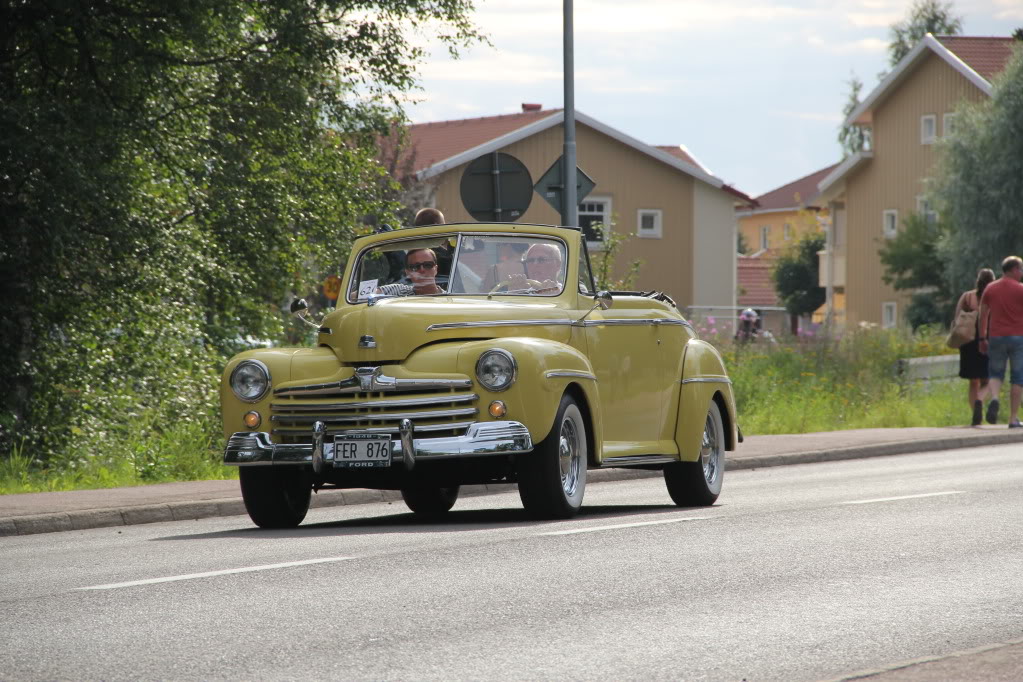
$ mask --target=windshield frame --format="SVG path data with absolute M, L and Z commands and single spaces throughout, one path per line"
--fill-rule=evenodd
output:
M 540 232 L 498 231 L 469 231 L 440 232 L 428 235 L 407 235 L 372 243 L 359 251 L 352 266 L 351 273 L 344 290 L 345 302 L 352 305 L 374 301 L 381 298 L 393 298 L 393 295 L 381 294 L 372 295 L 367 298 L 359 298 L 357 280 L 363 260 L 366 255 L 383 246 L 389 246 L 412 241 L 457 239 L 451 262 L 451 270 L 448 274 L 449 282 L 462 254 L 463 241 L 468 238 L 485 238 L 492 239 L 505 236 L 517 239 L 536 239 L 548 241 L 557 244 L 564 254 L 562 266 L 565 281 L 561 283 L 561 290 L 554 294 L 540 294 L 527 291 L 511 292 L 462 292 L 454 294 L 450 292 L 431 294 L 416 294 L 407 297 L 476 297 L 511 296 L 548 299 L 560 297 L 573 288 L 568 283 L 571 267 L 571 249 L 568 242 L 560 236 Z

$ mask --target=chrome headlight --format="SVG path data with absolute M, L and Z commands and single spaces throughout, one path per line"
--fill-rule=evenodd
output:
M 231 374 L 230 385 L 235 395 L 241 400 L 247 402 L 255 402 L 261 399 L 269 389 L 271 380 L 269 370 L 265 364 L 257 360 L 245 360 L 238 364 Z
M 506 390 L 514 383 L 516 376 L 516 363 L 511 353 L 502 349 L 493 349 L 485 352 L 480 356 L 476 366 L 476 375 L 481 385 L 489 391 L 498 392 Z

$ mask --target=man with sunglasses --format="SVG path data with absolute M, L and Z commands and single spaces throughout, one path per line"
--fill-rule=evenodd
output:
M 424 248 L 422 249 L 413 249 L 406 254 L 405 275 L 412 284 L 397 283 L 387 284 L 379 287 L 379 293 L 392 296 L 402 296 L 440 294 L 447 293 L 436 282 L 438 263 L 436 254 L 432 249 Z

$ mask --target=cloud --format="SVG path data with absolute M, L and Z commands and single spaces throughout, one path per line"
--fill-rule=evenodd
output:
M 994 4 L 996 8 L 993 15 L 998 19 L 1019 20 L 1023 20 L 1023 5 L 1017 0 L 994 0 Z
M 853 54 L 865 54 L 884 53 L 888 47 L 888 41 L 878 38 L 866 38 L 842 41 L 838 40 L 827 40 L 814 33 L 805 38 L 808 44 L 825 52 L 842 55 Z
M 562 66 L 560 61 L 536 55 L 518 52 L 488 50 L 486 53 L 457 60 L 437 60 L 426 63 L 421 70 L 422 77 L 435 81 L 475 81 L 490 82 L 499 77 L 502 82 L 521 84 L 562 79 Z
M 769 110 L 771 115 L 800 120 L 831 123 L 839 124 L 845 119 L 841 114 L 828 112 L 829 113 L 775 110 Z

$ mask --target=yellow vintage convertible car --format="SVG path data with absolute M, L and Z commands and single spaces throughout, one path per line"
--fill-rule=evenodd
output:
M 295 527 L 305 518 L 313 491 L 328 487 L 399 490 L 409 509 L 420 515 L 438 515 L 452 509 L 462 485 L 498 482 L 516 482 L 525 511 L 535 518 L 569 518 L 581 509 L 588 470 L 612 467 L 662 469 L 670 498 L 680 506 L 712 505 L 721 493 L 726 452 L 739 441 L 732 387 L 719 352 L 699 338 L 669 297 L 656 292 L 596 292 L 583 235 L 578 229 L 516 224 L 456 224 L 386 231 L 357 240 L 344 273 L 337 308 L 318 323 L 317 347 L 258 349 L 238 354 L 225 367 L 221 390 L 226 445 L 224 463 L 240 467 L 241 490 L 250 519 L 263 528 Z

